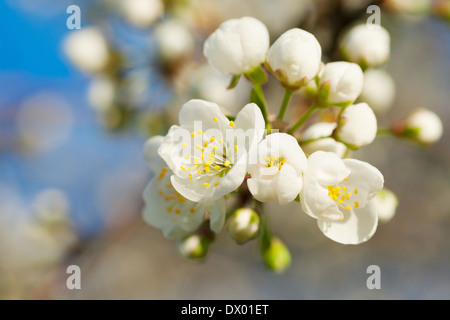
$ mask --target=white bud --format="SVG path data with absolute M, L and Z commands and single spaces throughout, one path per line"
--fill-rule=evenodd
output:
M 278 79 L 286 86 L 290 86 L 297 88 L 307 84 L 311 80 L 319 73 L 321 64 L 321 47 L 314 35 L 302 29 L 294 28 L 281 35 L 273 44 L 268 51 L 267 60 L 268 66 Z
M 183 239 L 179 242 L 178 249 L 181 254 L 185 257 L 189 259 L 200 259 L 204 258 L 208 251 L 209 245 L 211 244 L 211 240 L 204 236 L 197 234 L 193 234 Z
M 185 26 L 176 20 L 169 20 L 157 25 L 154 33 L 159 49 L 159 53 L 161 58 L 166 61 L 172 61 L 180 58 L 193 52 L 195 46 L 195 42 L 193 36 Z
M 339 141 L 355 147 L 359 147 L 367 145 L 373 142 L 376 136 L 377 130 L 377 119 L 372 109 L 365 103 L 360 103 L 349 106 L 345 109 L 341 115 L 339 122 L 336 136 Z
M 392 219 L 395 214 L 396 210 L 398 206 L 398 200 L 395 194 L 391 190 L 384 188 L 374 197 L 374 202 L 378 217 L 379 221 L 383 222 L 387 222 Z
M 308 142 L 300 145 L 306 154 L 311 154 L 315 152 L 320 150 L 328 152 L 332 152 L 342 158 L 346 151 L 346 146 L 343 144 L 330 137 L 337 125 L 335 123 L 323 122 L 319 122 L 314 124 L 309 127 L 303 132 L 301 136 L 302 142 Z M 328 137 L 330 138 L 322 138 L 324 137 Z
M 419 108 L 409 115 L 405 121 L 404 125 L 406 126 L 404 128 L 406 135 L 416 140 L 421 143 L 426 144 L 430 144 L 435 142 L 439 140 L 443 133 L 443 126 L 441 120 L 437 114 L 427 109 L 423 108 Z
M 259 229 L 260 219 L 258 215 L 254 210 L 247 208 L 243 208 L 235 211 L 229 219 L 227 223 L 227 230 L 232 238 L 238 242 L 238 243 L 242 243 L 255 237 L 258 233 Z
M 120 9 L 125 18 L 132 24 L 138 27 L 144 28 L 149 26 L 153 24 L 157 19 L 163 15 L 164 11 L 164 3 L 160 0 L 128 0 L 124 1 L 120 1 Z
M 204 55 L 212 66 L 222 73 L 227 73 L 237 75 L 249 72 L 261 65 L 265 60 L 267 51 L 270 43 L 268 30 L 264 24 L 255 18 L 249 17 L 244 17 L 239 19 L 233 19 L 223 22 L 218 29 L 207 38 L 204 44 L 203 51 Z
M 358 64 L 341 61 L 337 62 L 333 62 L 326 64 L 322 77 L 321 77 L 319 86 L 328 91 L 328 97 L 326 102 L 329 104 L 352 103 L 360 95 L 363 85 L 364 76 L 362 70 Z
M 375 112 L 382 113 L 388 111 L 392 105 L 395 98 L 395 84 L 393 79 L 386 71 L 377 69 L 369 69 L 364 72 L 364 82 L 362 91 L 360 96 L 360 100 L 365 102 L 369 104 Z
M 92 27 L 86 28 L 77 31 L 71 32 L 64 42 L 64 50 L 68 58 L 81 70 L 90 73 L 95 73 L 103 71 L 107 66 L 110 60 L 111 56 L 108 44 L 106 39 L 99 29 Z
M 380 65 L 387 61 L 390 55 L 390 36 L 387 30 L 380 26 L 379 28 L 370 28 L 365 24 L 355 26 L 346 33 L 341 44 L 341 49 L 343 54 L 349 61 L 357 63 L 361 65 L 365 65 L 373 67 Z

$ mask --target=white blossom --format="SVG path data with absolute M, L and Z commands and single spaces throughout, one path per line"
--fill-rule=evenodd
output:
M 239 19 L 231 19 L 222 23 L 219 28 L 208 37 L 204 44 L 203 51 L 204 55 L 212 66 L 222 73 L 228 73 L 237 75 L 249 72 L 261 65 L 265 60 L 267 51 L 269 47 L 269 34 L 265 25 L 257 19 L 250 17 L 244 17 Z
M 349 61 L 368 66 L 373 67 L 380 65 L 387 61 L 390 56 L 390 36 L 387 30 L 380 26 L 376 28 L 369 28 L 367 24 L 361 24 L 353 27 L 345 35 L 341 44 L 341 49 L 344 55 Z
M 320 44 L 312 34 L 302 29 L 295 28 L 287 31 L 276 40 L 269 49 L 267 56 L 267 64 L 269 68 L 282 83 L 286 86 L 298 88 L 305 85 L 319 73 L 321 66 L 321 57 L 322 53 Z
M 396 92 L 394 80 L 392 78 L 386 71 L 379 69 L 369 69 L 364 72 L 364 79 L 363 88 L 360 97 L 360 101 L 363 101 L 369 104 L 373 110 L 377 113 L 383 113 L 389 110 L 391 107 L 395 98 L 395 92 Z
M 159 24 L 155 27 L 154 35 L 157 43 L 160 57 L 165 61 L 172 61 L 188 55 L 194 51 L 195 47 L 195 41 L 191 32 L 179 21 L 175 19 L 171 19 Z
M 314 124 L 313 124 L 304 131 L 301 136 L 302 142 L 302 148 L 306 154 L 311 154 L 315 152 L 320 150 L 329 152 L 333 152 L 341 158 L 343 157 L 347 149 L 345 145 L 337 141 L 333 138 L 331 136 L 334 130 L 337 126 L 337 123 L 323 122 L 319 122 Z
M 234 121 L 228 120 L 223 114 L 217 104 L 197 99 L 193 99 L 183 105 L 179 113 L 179 125 L 173 125 L 170 129 L 159 149 L 159 153 L 173 172 L 171 179 L 172 184 L 177 191 L 186 198 L 192 201 L 201 202 L 217 199 L 233 191 L 240 186 L 245 177 L 247 170 L 248 155 L 252 154 L 254 149 L 262 138 L 265 130 L 265 123 L 260 109 L 253 103 L 246 105 L 237 115 Z
M 372 109 L 365 103 L 359 103 L 347 107 L 342 113 L 338 124 L 336 136 L 337 140 L 356 148 L 367 145 L 373 142 L 376 137 L 377 131 L 377 119 Z
M 378 192 L 382 189 L 384 181 L 383 175 L 376 168 L 365 162 L 354 159 L 341 159 L 333 153 L 329 152 L 317 151 L 308 158 L 308 165 L 304 175 L 304 185 L 300 197 L 303 211 L 317 220 L 320 230 L 328 237 L 335 241 L 345 244 L 357 244 L 368 240 L 375 232 L 378 221 L 376 210 L 371 201 Z
M 110 60 L 111 55 L 108 43 L 105 37 L 99 29 L 95 27 L 88 27 L 77 31 L 71 32 L 64 42 L 64 51 L 68 58 L 81 70 L 90 73 L 97 73 L 105 70 Z
M 248 170 L 251 176 L 247 181 L 248 188 L 256 200 L 263 202 L 278 200 L 280 204 L 286 204 L 294 200 L 301 191 L 303 184 L 303 173 L 306 168 L 307 160 L 303 151 L 294 137 L 285 133 L 274 133 L 267 136 L 258 146 L 258 162 L 255 164 L 250 164 Z
M 342 61 L 327 63 L 325 66 L 323 74 L 320 79 L 319 90 L 323 90 L 327 92 L 326 102 L 329 104 L 339 104 L 343 103 L 350 104 L 360 95 L 363 85 L 364 75 L 358 64 Z
M 384 187 L 373 199 L 379 221 L 385 223 L 391 220 L 395 214 L 396 210 L 398 206 L 398 199 L 394 193 L 390 190 Z
M 215 232 L 220 232 L 223 226 L 225 220 L 226 208 L 225 199 L 219 199 L 215 201 L 202 203 L 198 203 L 190 201 L 178 193 L 173 187 L 170 181 L 170 171 L 163 160 L 159 156 L 157 151 L 164 139 L 162 136 L 154 136 L 145 143 L 144 154 L 147 163 L 155 175 L 146 188 L 143 194 L 145 205 L 143 213 L 143 217 L 147 223 L 163 231 L 164 236 L 171 239 L 178 239 L 183 237 L 196 230 L 204 220 L 206 211 L 210 214 L 210 227 Z
M 408 137 L 412 138 L 423 144 L 430 144 L 434 143 L 439 140 L 442 136 L 443 132 L 443 127 L 442 122 L 438 115 L 432 111 L 425 108 L 420 108 L 413 111 L 406 119 L 404 123 L 404 130 Z

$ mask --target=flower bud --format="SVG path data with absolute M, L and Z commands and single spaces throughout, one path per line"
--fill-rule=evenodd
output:
M 384 188 L 374 197 L 374 202 L 378 217 L 379 221 L 383 222 L 387 222 L 392 219 L 395 214 L 396 210 L 398 206 L 398 200 L 395 194 L 391 190 Z
M 360 103 L 349 106 L 345 109 L 341 115 L 336 133 L 337 140 L 346 144 L 347 146 L 357 148 L 367 145 L 373 142 L 376 136 L 377 130 L 377 119 L 372 109 L 365 103 Z
M 195 45 L 193 36 L 186 27 L 176 20 L 168 20 L 156 26 L 154 34 L 159 48 L 159 56 L 165 61 L 173 61 L 181 58 L 193 52 Z
M 363 88 L 360 97 L 360 101 L 363 101 L 369 104 L 374 111 L 380 113 L 386 112 L 392 105 L 395 98 L 395 84 L 391 76 L 387 72 L 383 70 L 373 69 L 369 69 L 364 72 L 364 79 Z
M 144 28 L 152 25 L 157 19 L 163 15 L 164 11 L 164 5 L 162 0 L 129 0 L 125 1 L 120 1 L 120 10 L 128 22 L 138 27 Z
M 230 235 L 234 240 L 240 244 L 252 239 L 255 238 L 258 233 L 259 229 L 260 221 L 259 215 L 253 210 L 248 208 L 243 208 L 236 210 L 228 220 L 227 225 L 227 230 Z
M 380 26 L 369 28 L 369 26 L 365 24 L 360 24 L 350 29 L 346 35 L 345 35 L 341 44 L 341 51 L 346 60 L 357 63 L 365 69 L 365 67 L 374 67 L 382 64 L 387 61 L 390 55 L 390 36 L 386 29 Z
M 315 77 L 319 73 L 321 65 L 321 47 L 314 35 L 302 29 L 294 28 L 284 33 L 273 43 L 268 52 L 267 59 L 267 67 L 285 87 L 295 90 L 305 85 Z
M 262 249 L 262 256 L 267 267 L 273 271 L 277 273 L 281 273 L 285 271 L 289 267 L 291 263 L 291 257 L 290 253 L 288 249 L 285 245 L 280 239 L 276 237 L 272 237 L 268 245 Z
M 331 136 L 333 132 L 336 127 L 336 123 L 323 122 L 319 122 L 314 124 L 309 127 L 302 133 L 301 137 L 302 141 L 301 146 L 304 152 L 309 155 L 315 152 L 320 150 L 328 152 L 333 152 L 341 158 L 343 157 L 346 151 L 346 146 L 332 138 Z M 329 138 L 322 138 L 327 137 Z
M 211 238 L 201 234 L 195 234 L 188 236 L 180 241 L 179 244 L 178 249 L 182 256 L 188 259 L 201 259 L 205 257 L 212 242 Z
M 338 104 L 349 105 L 360 95 L 363 85 L 364 75 L 358 64 L 341 61 L 326 64 L 322 77 L 320 79 L 319 97 L 324 100 L 323 102 L 328 105 L 340 105 Z
M 85 72 L 92 73 L 96 73 L 104 71 L 107 67 L 111 59 L 111 53 L 106 39 L 99 29 L 95 27 L 91 27 L 70 33 L 68 37 L 65 39 L 64 50 L 67 56 L 75 66 Z
M 403 124 L 394 129 L 394 133 L 397 135 L 415 140 L 416 141 L 421 144 L 428 145 L 434 143 L 440 139 L 442 135 L 443 131 L 443 126 L 441 120 L 437 114 L 427 109 L 423 108 L 419 108 L 414 111 L 405 119 Z
M 258 67 L 264 62 L 269 45 L 269 34 L 267 28 L 263 23 L 256 19 L 251 17 L 244 17 L 239 19 L 231 19 L 222 23 L 219 28 L 208 37 L 204 43 L 203 52 L 210 64 L 220 72 L 238 75 L 249 72 Z

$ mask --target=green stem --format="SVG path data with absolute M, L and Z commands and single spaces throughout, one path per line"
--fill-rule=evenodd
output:
M 376 136 L 378 137 L 385 136 L 389 136 L 393 135 L 392 130 L 389 128 L 381 127 L 379 128 L 378 128 Z
M 332 138 L 331 137 L 329 134 L 328 136 L 324 136 L 316 138 L 306 140 L 302 141 L 300 141 L 300 144 L 301 146 L 314 142 L 324 139 L 328 138 Z
M 261 102 L 262 106 L 257 105 L 260 107 L 263 117 L 267 126 L 268 122 L 268 109 L 267 104 L 262 88 L 260 84 L 254 83 L 253 83 L 255 91 L 258 97 Z
M 316 105 L 312 105 L 308 110 L 296 124 L 290 129 L 288 131 L 289 134 L 293 134 L 304 122 L 308 119 L 317 108 L 317 106 Z
M 281 120 L 283 120 L 287 107 L 292 96 L 293 92 L 292 90 L 286 88 L 285 91 L 285 93 L 280 110 L 278 115 L 278 119 Z

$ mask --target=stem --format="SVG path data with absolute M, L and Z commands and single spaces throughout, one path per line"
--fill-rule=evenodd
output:
M 393 135 L 392 130 L 389 128 L 381 127 L 379 128 L 378 128 L 376 136 L 378 137 L 385 136 L 389 136 Z
M 286 88 L 285 91 L 285 93 L 280 110 L 278 115 L 278 119 L 281 120 L 283 120 L 287 107 L 292 96 L 293 92 L 292 90 Z
M 292 128 L 288 130 L 288 133 L 291 134 L 295 132 L 311 115 L 317 108 L 317 107 L 314 103 L 302 117 Z
M 326 136 L 323 136 L 316 138 L 306 140 L 302 141 L 300 141 L 300 145 L 302 146 L 313 142 L 328 138 L 332 138 L 331 137 L 330 135 Z
M 253 83 L 255 91 L 258 97 L 261 102 L 262 106 L 257 105 L 260 107 L 263 117 L 267 126 L 268 123 L 268 116 L 269 112 L 268 111 L 267 104 L 261 85 L 256 83 Z

